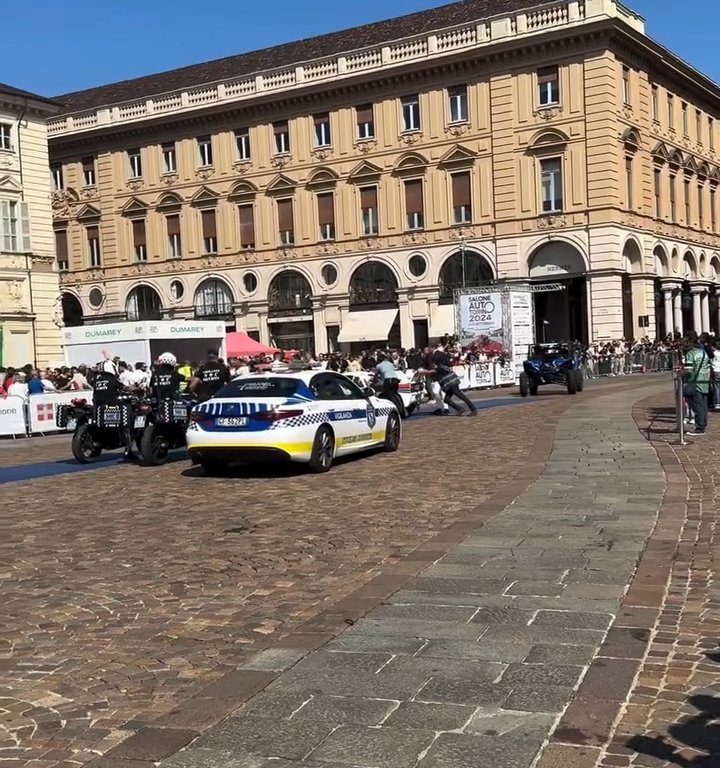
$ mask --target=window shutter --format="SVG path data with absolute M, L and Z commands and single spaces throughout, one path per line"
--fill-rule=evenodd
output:
M 0 203 L 0 232 L 2 235 L 3 247 L 3 251 L 10 252 L 13 250 L 11 234 L 10 219 L 10 202 L 6 200 L 2 200 Z
M 357 124 L 372 123 L 373 121 L 373 105 L 363 105 L 356 108 L 357 116 Z
M 367 187 L 362 189 L 361 190 L 361 207 L 364 209 L 372 208 L 377 209 L 377 187 Z
M 55 235 L 56 257 L 58 262 L 68 262 L 68 253 L 67 230 L 56 230 Z
M 280 122 L 273 125 L 275 135 L 288 132 L 288 122 Z
M 332 193 L 326 193 L 317 195 L 318 209 L 318 219 L 320 226 L 329 225 L 334 225 L 334 197 Z
M 279 231 L 284 232 L 293 230 L 293 215 L 292 200 L 290 199 L 277 200 L 278 220 Z
M 216 218 L 214 210 L 203 210 L 201 213 L 203 238 L 217 238 L 216 225 Z
M 470 181 L 470 173 L 460 173 L 452 176 L 452 187 L 453 207 L 468 206 L 471 204 Z
M 254 221 L 254 215 L 253 204 L 239 206 L 240 231 L 241 245 L 244 247 L 251 247 L 255 244 Z
M 180 219 L 179 215 L 172 215 L 166 217 L 167 230 L 168 235 L 180 235 Z
M 558 67 L 547 67 L 539 69 L 537 73 L 538 81 L 539 85 L 550 83 L 557 81 L 558 77 Z
M 87 227 L 86 232 L 88 241 L 93 240 L 99 240 L 99 229 L 97 225 L 92 225 Z
M 144 219 L 136 219 L 132 221 L 133 237 L 134 246 L 142 246 L 146 245 L 146 227 Z
M 410 180 L 405 182 L 405 191 L 406 213 L 422 213 L 423 210 L 422 180 Z
M 20 212 L 21 220 L 20 225 L 20 230 L 22 241 L 21 247 L 23 252 L 29 253 L 32 249 L 31 238 L 29 204 L 26 202 L 20 202 Z

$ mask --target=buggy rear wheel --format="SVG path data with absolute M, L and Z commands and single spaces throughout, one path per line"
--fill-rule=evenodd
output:
M 584 375 L 582 370 L 578 369 L 576 372 L 576 377 L 577 385 L 576 387 L 578 392 L 582 392 L 584 389 Z
M 567 391 L 569 395 L 574 395 L 577 391 L 577 381 L 576 372 L 573 370 L 568 370 L 566 376 L 566 381 Z

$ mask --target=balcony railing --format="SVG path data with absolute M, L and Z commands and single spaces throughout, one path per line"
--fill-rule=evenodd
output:
M 374 47 L 343 53 L 331 58 L 308 62 L 283 70 L 260 72 L 238 79 L 233 79 L 172 93 L 161 94 L 148 99 L 60 117 L 47 121 L 49 137 L 102 128 L 109 125 L 135 122 L 170 113 L 189 111 L 199 107 L 245 100 L 266 92 L 300 88 L 310 83 L 347 78 L 361 72 L 366 73 L 424 59 L 437 59 L 464 49 L 485 46 L 514 37 L 520 38 L 555 28 L 593 22 L 601 18 L 615 18 L 644 33 L 644 24 L 641 18 L 630 11 L 617 0 L 561 0 L 555 4 L 535 10 L 459 26 Z

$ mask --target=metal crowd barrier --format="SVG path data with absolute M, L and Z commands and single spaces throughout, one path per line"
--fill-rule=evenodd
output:
M 586 377 L 593 378 L 627 375 L 641 373 L 668 372 L 673 370 L 678 360 L 678 355 L 674 352 L 633 352 L 628 354 L 610 356 L 602 355 L 597 358 L 588 358 L 583 365 Z

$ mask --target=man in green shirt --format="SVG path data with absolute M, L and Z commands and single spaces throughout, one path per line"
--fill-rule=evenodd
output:
M 684 377 L 683 391 L 694 413 L 695 425 L 694 434 L 698 435 L 705 434 L 707 425 L 708 413 L 708 397 L 711 373 L 711 360 L 704 347 L 699 343 L 697 333 L 690 331 L 685 334 L 685 349 L 683 379 Z

